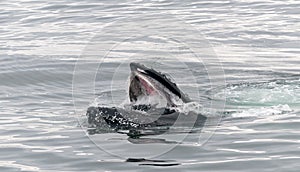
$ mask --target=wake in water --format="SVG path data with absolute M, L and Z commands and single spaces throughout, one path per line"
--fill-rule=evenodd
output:
M 289 113 L 299 106 L 300 98 L 300 79 L 294 79 L 284 80 L 275 80 L 267 82 L 259 83 L 246 83 L 229 85 L 226 90 L 227 94 L 227 110 L 231 117 L 239 117 L 237 118 L 246 117 L 265 117 L 275 115 L 281 115 Z M 229 109 L 233 109 L 232 111 Z

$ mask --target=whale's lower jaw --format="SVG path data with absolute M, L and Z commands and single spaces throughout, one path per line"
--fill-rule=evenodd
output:
M 101 126 L 101 118 L 112 128 L 117 129 L 115 130 L 144 129 L 153 127 L 168 126 L 172 126 L 178 117 L 179 113 L 174 110 L 170 109 L 158 109 L 157 112 L 159 113 L 148 116 L 142 113 L 148 111 L 152 108 L 148 105 L 136 105 L 138 106 L 133 106 L 131 111 L 127 111 L 123 109 L 114 107 L 89 107 L 87 111 L 88 121 L 89 124 L 92 124 L 97 126 Z M 134 120 L 139 117 L 139 121 Z
M 154 120 L 145 119 L 143 122 L 138 122 L 133 119 L 127 116 L 133 116 L 135 112 L 137 116 L 142 114 L 136 111 L 142 111 L 146 110 L 147 112 L 147 107 L 140 106 L 135 108 L 138 110 L 127 111 L 123 109 L 114 107 L 89 107 L 87 111 L 88 123 L 94 127 L 103 127 L 103 121 L 111 128 L 117 131 L 128 130 L 132 133 L 125 133 L 131 136 L 137 136 L 142 135 L 140 130 L 149 130 L 154 131 L 144 135 L 162 134 L 167 131 L 170 126 L 178 126 L 182 127 L 186 126 L 191 127 L 203 127 L 205 123 L 207 118 L 201 114 L 197 114 L 193 113 L 188 115 L 169 109 L 159 110 L 160 114 L 156 114 L 157 118 Z M 163 126 L 167 130 L 161 130 Z M 146 121 L 149 120 L 149 122 Z

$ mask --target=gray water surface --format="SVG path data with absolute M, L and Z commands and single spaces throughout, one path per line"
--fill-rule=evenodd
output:
M 298 171 L 300 158 L 300 68 L 300 2 L 296 0 L 282 1 L 240 0 L 216 1 L 102 1 L 88 0 L 79 2 L 67 0 L 50 2 L 29 0 L 23 1 L 9 0 L 0 2 L 0 115 L 0 171 L 149 171 L 159 170 L 166 171 Z M 211 138 L 202 145 L 197 144 L 200 132 L 190 134 L 187 139 L 178 144 L 163 141 L 163 139 L 171 141 L 181 134 L 174 134 L 156 140 L 151 137 L 139 140 L 131 140 L 124 134 L 109 132 L 88 136 L 85 113 L 88 106 L 96 102 L 107 104 L 121 104 L 126 98 L 127 81 L 129 73 L 128 62 L 137 60 L 145 60 L 155 68 L 170 75 L 184 92 L 205 107 L 210 107 L 211 102 L 225 102 L 225 108 L 216 110 L 222 117 L 221 121 L 212 127 L 215 131 Z M 127 158 L 149 158 L 144 152 L 152 152 L 165 146 L 172 149 L 149 159 L 162 161 L 125 162 Z M 197 64 L 190 61 L 195 58 L 188 47 L 190 45 L 204 46 L 207 54 L 200 57 L 203 61 Z M 224 71 L 224 73 L 213 72 L 208 75 L 211 69 Z M 218 82 L 224 79 L 223 85 Z M 170 166 L 154 166 L 164 164 Z M 226 102 L 222 98 L 225 94 Z M 167 57 L 166 61 L 161 60 Z

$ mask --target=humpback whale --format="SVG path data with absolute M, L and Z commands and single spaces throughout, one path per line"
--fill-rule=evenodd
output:
M 192 114 L 184 114 L 175 108 L 185 103 L 193 102 L 190 98 L 180 90 L 176 84 L 168 77 L 164 74 L 139 63 L 130 63 L 130 67 L 131 71 L 129 79 L 129 86 L 128 95 L 130 103 L 127 108 L 115 107 L 89 107 L 86 114 L 88 118 L 88 123 L 97 126 L 103 125 L 103 119 L 109 127 L 114 129 L 117 131 L 127 130 L 131 131 L 131 135 L 137 134 L 136 131 L 144 130 L 157 127 L 171 127 L 180 117 L 181 125 L 186 125 L 184 124 L 203 127 L 206 117 L 200 114 L 190 113 Z M 159 100 L 159 102 L 150 102 L 153 100 Z M 145 103 L 145 99 L 149 99 L 149 102 Z M 160 132 L 155 132 L 155 134 L 160 134 Z M 141 135 L 140 131 L 137 135 Z

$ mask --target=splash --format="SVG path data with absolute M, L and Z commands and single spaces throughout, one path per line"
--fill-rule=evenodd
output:
M 185 114 L 189 114 L 189 112 L 194 112 L 200 114 L 204 113 L 203 112 L 203 106 L 197 102 L 190 102 L 186 103 L 183 103 L 181 104 L 177 107 L 170 108 L 173 109 L 181 113 Z

